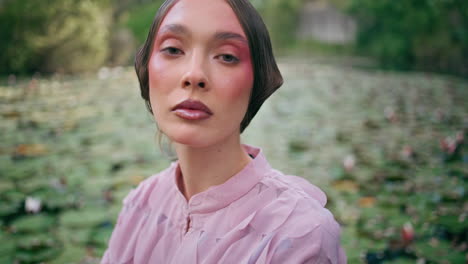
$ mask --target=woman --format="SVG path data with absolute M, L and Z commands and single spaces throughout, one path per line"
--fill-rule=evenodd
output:
M 160 130 L 173 142 L 178 159 L 166 170 L 145 180 L 126 197 L 102 263 L 315 263 L 345 263 L 345 257 L 339 243 L 339 227 L 330 212 L 324 208 L 326 197 L 319 189 L 299 177 L 284 175 L 270 167 L 260 149 L 240 144 L 240 134 L 247 126 L 262 104 L 282 83 L 282 78 L 274 59 L 268 33 L 259 15 L 247 0 L 168 0 L 162 5 L 155 18 L 145 44 L 137 55 L 135 66 L 140 83 L 141 93 Z

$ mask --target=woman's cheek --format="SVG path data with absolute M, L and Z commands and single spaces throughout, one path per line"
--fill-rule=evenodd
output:
M 160 84 L 162 80 L 168 80 L 170 71 L 167 64 L 160 56 L 154 55 L 155 56 L 151 58 L 149 63 L 149 67 L 148 71 L 150 84 L 150 89 L 160 89 L 163 87 L 167 87 L 167 85 L 162 85 Z
M 226 81 L 225 85 L 231 89 L 222 89 L 226 93 L 225 95 L 231 99 L 240 99 L 244 97 L 250 97 L 250 92 L 253 86 L 253 73 L 249 65 L 245 65 L 238 69 L 233 73 L 225 75 L 223 76 L 231 76 L 230 78 L 226 78 L 225 81 Z

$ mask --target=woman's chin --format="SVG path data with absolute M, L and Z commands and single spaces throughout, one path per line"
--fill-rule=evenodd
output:
M 234 137 L 239 137 L 239 132 L 233 128 L 223 130 L 215 129 L 208 127 L 196 126 L 178 125 L 176 126 L 172 126 L 160 127 L 165 135 L 174 143 L 183 145 L 195 148 L 205 148 L 221 144 L 226 141 L 230 141 Z
M 198 133 L 183 133 L 180 131 L 177 133 L 172 133 L 166 134 L 173 143 L 199 148 L 207 147 L 213 144 L 213 140 L 206 136 L 206 134 Z

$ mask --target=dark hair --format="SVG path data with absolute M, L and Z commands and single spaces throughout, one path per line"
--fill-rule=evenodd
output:
M 283 79 L 274 58 L 270 39 L 268 31 L 262 19 L 258 13 L 248 0 L 226 0 L 236 15 L 248 39 L 254 75 L 254 82 L 247 111 L 240 125 L 241 134 L 256 114 L 266 99 L 283 84 Z M 148 65 L 152 50 L 154 40 L 160 25 L 162 21 L 170 9 L 179 0 L 166 0 L 161 6 L 155 16 L 146 40 L 144 44 L 137 53 L 135 60 L 135 68 L 140 84 L 141 95 L 144 100 L 149 111 L 153 113 L 149 96 L 149 88 Z

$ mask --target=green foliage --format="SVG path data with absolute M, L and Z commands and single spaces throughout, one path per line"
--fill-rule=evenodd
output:
M 404 70 L 421 70 L 446 72 L 464 75 L 468 75 L 468 26 L 468 2 L 455 0 L 421 0 L 401 1 L 383 0 L 379 1 L 367 0 L 351 0 L 347 10 L 358 19 L 359 33 L 357 42 L 358 48 L 362 53 L 376 57 L 384 68 Z
M 48 72 L 80 72 L 95 69 L 103 63 L 107 56 L 109 12 L 106 6 L 108 1 L 85 0 L 81 1 L 73 0 L 64 1 L 58 0 L 51 0 L 46 4 L 40 1 L 28 0 L 7 0 L 0 9 L 0 32 L 2 32 L 0 47 L 2 51 L 0 58 L 0 73 L 15 73 Z
M 142 44 L 146 39 L 151 25 L 155 15 L 160 6 L 164 2 L 161 0 L 156 0 L 158 1 L 153 1 L 143 4 L 136 6 L 129 11 L 128 21 L 127 19 L 126 25 L 133 33 L 139 44 Z
M 295 32 L 297 24 L 298 13 L 303 3 L 303 0 L 271 0 L 267 1 L 263 0 L 254 0 L 252 3 L 262 16 L 269 30 L 272 40 L 274 48 L 280 50 L 291 47 L 295 42 Z M 161 0 L 157 0 L 133 6 L 129 12 L 125 24 L 132 32 L 136 38 L 138 43 L 141 44 L 146 40 L 150 26 L 159 7 L 164 2 Z
M 254 1 L 255 6 L 262 16 L 267 26 L 273 43 L 273 47 L 278 50 L 282 50 L 289 47 L 294 44 L 296 38 L 295 34 L 298 21 L 297 22 L 299 11 L 303 4 L 304 0 L 271 0 L 267 1 Z

